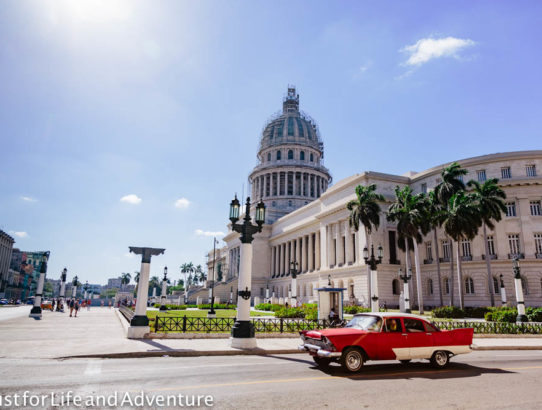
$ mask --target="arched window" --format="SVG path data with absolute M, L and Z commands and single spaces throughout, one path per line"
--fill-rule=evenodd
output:
M 474 294 L 474 283 L 472 278 L 471 277 L 467 277 L 466 279 L 465 277 L 465 293 L 468 294 Z
M 305 153 L 306 152 L 302 151 L 300 153 L 300 160 L 303 161 L 305 160 Z
M 392 282 L 392 291 L 393 295 L 398 295 L 400 294 L 400 290 L 399 281 L 396 279 L 395 278 Z
M 447 296 L 448 295 L 450 294 L 450 289 L 449 280 L 446 276 L 443 280 L 443 284 L 444 292 Z
M 427 291 L 428 295 L 433 295 L 433 283 L 432 279 L 428 279 L 427 284 Z
M 267 158 L 268 163 L 270 160 L 271 162 L 271 153 L 268 153 Z
M 281 160 L 281 151 L 277 151 L 276 155 L 276 159 L 279 160 Z
M 288 160 L 292 160 L 294 156 L 293 150 L 288 150 L 287 158 Z
M 500 286 L 499 281 L 497 277 L 493 277 L 494 294 L 499 294 L 500 292 Z
M 521 281 L 523 289 L 523 293 L 524 295 L 528 295 L 529 293 L 528 281 L 527 278 L 522 276 L 521 279 Z
M 310 157 L 308 158 L 310 158 L 310 162 L 313 162 L 314 160 L 314 158 L 313 153 L 310 153 Z

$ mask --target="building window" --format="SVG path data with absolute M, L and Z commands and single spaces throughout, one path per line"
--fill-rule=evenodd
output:
M 443 259 L 449 259 L 450 257 L 450 246 L 449 241 L 442 241 L 442 249 Z
M 287 158 L 288 160 L 292 160 L 294 156 L 293 150 L 288 150 Z
M 303 161 L 305 160 L 305 153 L 306 152 L 302 151 L 300 153 L 300 160 Z
M 314 158 L 313 153 L 310 153 L 310 157 L 308 158 L 310 158 L 310 162 L 313 162 L 314 160 Z
M 527 165 L 526 168 L 526 173 L 527 177 L 535 177 L 536 175 L 536 165 L 532 164 L 533 165 Z
M 540 233 L 536 233 L 538 234 L 534 234 L 535 246 L 535 253 L 538 255 L 542 255 L 542 234 Z
M 477 178 L 479 182 L 483 182 L 486 181 L 486 171 L 484 170 L 478 170 L 477 173 Z
M 464 176 L 462 175 L 458 175 L 458 179 L 462 182 L 464 182 Z
M 447 296 L 448 294 L 449 296 L 450 292 L 449 280 L 446 276 L 443 280 L 443 284 L 444 292 Z
M 427 284 L 427 291 L 429 295 L 433 295 L 433 283 L 432 279 L 428 279 Z
M 521 281 L 523 289 L 523 293 L 524 295 L 528 295 L 529 293 L 528 281 L 527 278 L 522 276 L 521 279 Z
M 500 289 L 499 280 L 495 277 L 493 277 L 494 294 L 498 294 L 500 293 Z
M 539 201 L 530 201 L 530 207 L 531 215 L 534 216 L 541 216 L 542 214 L 541 206 L 541 202 Z
M 426 258 L 427 260 L 431 260 L 433 259 L 432 254 L 432 242 L 426 242 Z
M 471 242 L 468 240 L 462 240 L 461 242 L 462 252 L 462 256 L 465 257 L 470 257 L 472 256 L 471 251 Z
M 268 153 L 267 157 L 267 161 L 270 162 L 271 160 L 271 153 Z
M 422 183 L 421 186 L 421 192 L 425 194 L 427 193 L 427 185 L 426 183 Z
M 510 234 L 509 233 L 508 238 L 510 253 L 512 255 L 518 255 L 520 252 L 520 245 L 519 234 Z
M 465 293 L 468 294 L 474 294 L 474 283 L 472 278 L 471 277 L 467 277 L 465 280 Z
M 293 117 L 288 117 L 288 134 L 289 136 L 293 136 L 294 134 L 294 130 Z
M 488 243 L 489 255 L 495 255 L 495 249 L 494 238 L 492 235 L 488 235 L 490 236 L 487 236 Z
M 510 179 L 511 177 L 511 171 L 510 167 L 505 167 L 501 168 L 501 175 L 502 179 Z
M 276 155 L 276 159 L 279 160 L 281 160 L 281 151 L 277 151 Z
M 396 279 L 395 278 L 392 282 L 392 291 L 393 295 L 398 295 L 400 294 L 400 290 L 399 281 Z
M 506 217 L 516 217 L 516 207 L 515 202 L 507 202 L 506 205 Z

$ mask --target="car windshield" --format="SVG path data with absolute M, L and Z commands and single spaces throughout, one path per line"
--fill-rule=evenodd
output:
M 376 331 L 376 332 L 380 331 L 382 323 L 382 319 L 380 317 L 372 316 L 356 316 L 347 323 L 346 327 L 354 328 L 362 330 L 371 331 Z

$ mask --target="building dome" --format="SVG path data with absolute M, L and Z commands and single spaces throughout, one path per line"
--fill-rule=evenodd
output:
M 252 185 L 252 197 L 256 200 L 262 199 L 267 209 L 267 223 L 272 223 L 277 219 L 319 197 L 327 188 L 332 179 L 330 173 L 323 165 L 323 144 L 315 121 L 299 110 L 299 96 L 296 92 L 295 87 L 288 87 L 288 94 L 284 97 L 282 114 L 275 115 L 265 126 L 261 136 L 258 154 L 258 164 L 250 175 L 249 180 Z

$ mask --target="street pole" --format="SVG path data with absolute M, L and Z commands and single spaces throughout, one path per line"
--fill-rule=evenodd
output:
M 67 274 L 67 270 L 68 269 L 64 268 L 61 274 L 61 285 L 60 289 L 59 302 L 58 300 L 56 311 L 60 311 L 63 312 L 63 307 L 65 300 L 65 291 Z
M 167 296 L 167 267 L 168 266 L 164 267 L 164 275 L 162 283 L 161 296 L 161 305 L 159 311 L 163 311 L 167 310 L 166 306 Z
M 30 312 L 29 317 L 32 317 L 36 319 L 41 319 L 42 315 L 41 302 L 42 298 L 46 272 L 47 268 L 47 260 L 50 252 L 45 252 L 42 257 L 40 272 L 37 289 L 35 294 L 34 303 L 33 307 Z
M 507 303 L 507 299 L 506 290 L 504 285 L 503 276 L 504 275 L 500 274 L 500 284 L 501 302 L 502 306 L 505 306 Z
M 411 313 L 409 295 L 409 288 L 408 281 L 412 278 L 411 269 L 407 267 L 408 271 L 403 276 L 401 268 L 399 268 L 399 277 L 403 280 L 404 284 L 404 299 L 405 313 Z
M 363 251 L 365 263 L 369 265 L 371 272 L 371 286 L 373 295 L 371 298 L 371 312 L 379 312 L 379 305 L 378 301 L 379 299 L 378 295 L 377 276 L 377 265 L 382 263 L 383 255 L 383 250 L 381 245 L 377 249 L 378 254 L 378 258 L 375 258 L 374 251 L 374 247 L 371 243 L 371 254 L 369 258 L 369 256 L 367 247 L 364 247 Z
M 165 249 L 158 248 L 136 247 L 129 247 L 130 252 L 142 255 L 142 258 L 137 297 L 135 312 L 135 316 L 131 319 L 127 337 L 130 338 L 143 338 L 145 334 L 150 332 L 149 321 L 146 312 L 147 306 L 149 279 L 151 256 L 158 255 L 165 253 Z
M 290 302 L 293 308 L 297 306 L 297 275 L 298 273 L 297 268 L 298 264 L 295 260 L 291 262 L 290 272 L 292 277 L 291 288 L 291 298 L 294 300 Z
M 216 245 L 218 242 L 214 236 L 213 241 L 213 256 L 212 271 L 212 275 L 210 291 L 210 298 L 211 308 L 208 312 L 207 317 L 210 318 L 216 318 L 216 313 L 214 309 L 214 291 L 215 275 L 216 253 Z
M 231 347 L 244 349 L 257 347 L 254 327 L 250 320 L 251 290 L 252 247 L 253 235 L 262 231 L 262 227 L 265 220 L 265 206 L 261 200 L 256 207 L 256 213 L 255 217 L 256 225 L 252 225 L 250 213 L 250 197 L 247 197 L 243 223 L 239 224 L 235 223 L 239 220 L 239 212 L 240 204 L 236 196 L 230 205 L 230 220 L 232 224 L 232 230 L 241 234 L 240 264 L 238 284 L 237 313 L 236 320 L 232 328 Z
M 75 276 L 72 283 L 72 298 L 74 299 L 76 298 L 77 286 L 78 282 L 78 278 L 79 277 Z
M 516 318 L 516 322 L 528 322 L 528 319 L 525 313 L 525 309 L 523 289 L 521 279 L 519 260 L 516 256 L 513 260 L 513 266 L 515 285 L 517 308 L 518 314 Z

